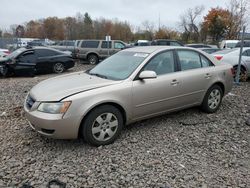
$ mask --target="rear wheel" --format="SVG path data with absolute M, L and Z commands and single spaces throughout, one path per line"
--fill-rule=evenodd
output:
M 91 111 L 87 116 L 83 123 L 81 131 L 85 141 L 91 144 L 96 146 L 105 145 L 112 143 L 118 137 L 121 132 L 123 125 L 123 118 L 121 113 L 118 109 L 113 106 L 109 105 L 104 105 L 99 107 L 98 107 Z
M 223 94 L 221 87 L 217 85 L 213 85 L 215 86 L 210 87 L 207 92 L 203 100 L 203 102 L 201 106 L 202 110 L 208 113 L 213 113 L 217 111 L 221 103 Z
M 241 66 L 240 71 L 239 80 L 243 82 L 246 82 L 248 78 L 247 71 L 242 67 Z M 237 71 L 237 67 L 239 66 L 235 66 L 234 69 L 235 74 L 234 79 L 236 79 Z
M 57 63 L 55 63 L 53 67 L 53 72 L 56 73 L 60 73 L 64 72 L 65 68 L 63 64 L 59 62 Z
M 87 59 L 90 64 L 94 65 L 98 63 L 99 61 L 99 60 L 98 56 L 94 54 L 90 54 Z

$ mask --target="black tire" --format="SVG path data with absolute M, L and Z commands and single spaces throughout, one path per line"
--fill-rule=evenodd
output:
M 0 72 L 0 76 L 5 77 L 7 76 L 9 72 L 8 67 L 4 66 Z
M 239 77 L 240 79 L 239 80 L 243 82 L 246 82 L 248 78 L 247 72 L 242 66 L 240 69 L 240 73 Z M 237 67 L 239 66 L 235 66 L 234 69 L 235 74 L 234 77 L 235 81 L 236 81 Z
M 98 56 L 94 54 L 90 54 L 90 56 L 89 54 L 87 59 L 89 63 L 89 64 L 94 65 L 98 63 L 99 61 L 99 60 Z
M 54 64 L 53 67 L 53 72 L 56 73 L 61 73 L 65 71 L 65 67 L 63 63 L 58 62 Z
M 96 108 L 91 111 L 87 116 L 83 122 L 82 126 L 81 127 L 81 135 L 83 135 L 84 140 L 88 143 L 95 146 L 106 145 L 113 143 L 117 138 L 121 132 L 123 127 L 123 118 L 121 113 L 116 107 L 109 105 L 104 105 Z
M 218 85 L 213 85 L 213 86 L 209 88 L 203 100 L 201 107 L 202 110 L 207 113 L 213 113 L 217 111 L 220 106 L 220 105 L 222 101 L 223 93 L 222 88 Z M 213 95 L 217 97 L 212 97 Z

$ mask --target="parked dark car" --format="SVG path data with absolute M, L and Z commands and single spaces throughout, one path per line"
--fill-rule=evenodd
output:
M 184 46 L 184 44 L 179 41 L 175 40 L 167 39 L 155 39 L 157 40 L 153 40 L 151 43 L 152 46 L 157 46 L 155 45 L 160 46 Z
M 35 47 L 31 48 L 20 48 L 13 52 L 5 58 L 0 59 L 0 72 L 3 76 L 15 74 L 26 74 L 33 75 L 39 73 L 49 73 L 47 72 L 61 73 L 67 69 L 74 67 L 75 62 L 74 61 L 71 56 L 65 53 L 51 48 L 43 47 Z

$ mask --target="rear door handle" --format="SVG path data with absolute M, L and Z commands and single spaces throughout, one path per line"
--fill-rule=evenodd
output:
M 172 79 L 171 85 L 175 86 L 179 84 L 179 83 L 175 78 L 173 81 Z

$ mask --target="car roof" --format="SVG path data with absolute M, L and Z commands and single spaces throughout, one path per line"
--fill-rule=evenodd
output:
M 122 51 L 126 51 L 137 52 L 148 53 L 152 53 L 158 51 L 168 50 L 175 49 L 182 49 L 195 50 L 195 49 L 188 47 L 171 46 L 170 46 L 139 46 L 141 47 L 137 47 L 129 48 Z

